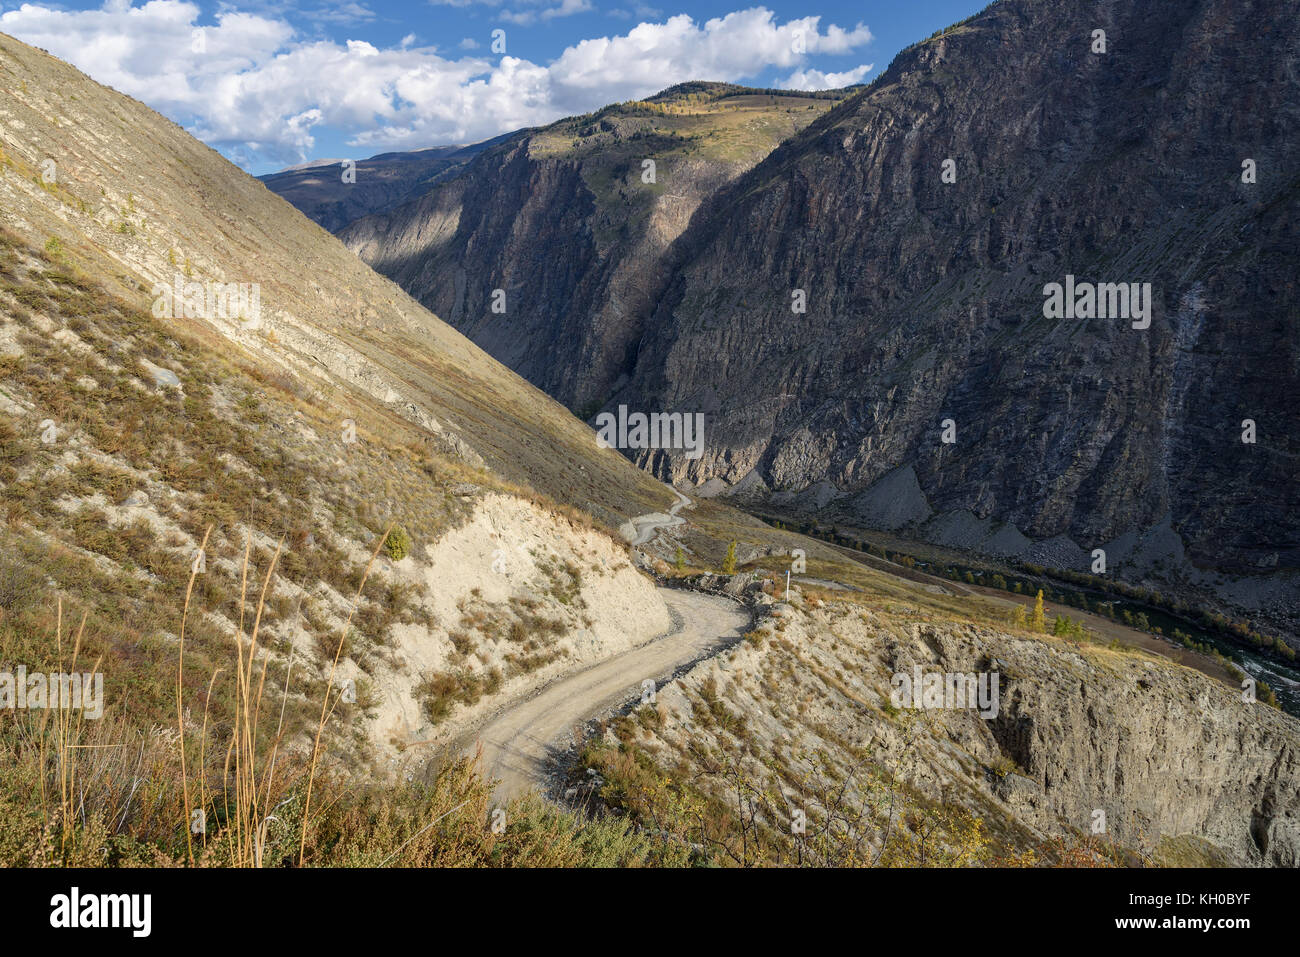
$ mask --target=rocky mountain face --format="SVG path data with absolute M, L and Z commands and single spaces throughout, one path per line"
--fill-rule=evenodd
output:
M 1248 608 L 1296 608 L 1296 569 L 1300 567 L 1299 30 L 1292 0 L 1166 4 L 1129 0 L 1100 8 L 1064 0 L 1006 0 L 904 53 L 871 86 L 784 142 L 751 171 L 690 188 L 709 194 L 659 230 L 666 254 L 602 239 L 581 173 L 567 162 L 540 166 L 522 141 L 467 168 L 461 179 L 385 221 L 362 221 L 344 237 L 369 260 L 486 348 L 571 406 L 704 412 L 707 451 L 646 450 L 637 457 L 661 476 L 955 545 L 1086 569 L 1097 546 L 1138 573 L 1214 588 Z M 1044 288 L 1124 283 L 1104 288 L 1098 308 L 1047 309 Z M 619 202 L 650 204 L 633 175 L 616 184 Z M 484 298 L 505 286 L 512 311 L 492 316 Z
M 285 199 L 328 231 L 337 232 L 353 221 L 367 215 L 385 213 L 417 196 L 442 180 L 454 177 L 463 166 L 496 140 L 476 144 L 436 147 L 417 151 L 384 153 L 347 166 L 343 161 L 328 161 L 291 168 L 259 177 L 268 189 Z
M 1168 556 L 1235 571 L 1300 567 L 1297 469 L 1300 357 L 1297 291 L 1300 112 L 1296 89 L 1300 36 L 1294 3 L 1163 5 L 1135 0 L 1098 10 L 1065 2 L 1007 2 L 901 55 L 872 87 L 788 143 L 704 208 L 679 246 L 673 281 L 662 296 L 624 397 L 642 404 L 712 412 L 708 454 L 696 462 L 669 451 L 654 458 L 661 473 L 697 481 L 712 476 L 790 493 L 824 482 L 850 513 L 878 510 L 877 482 L 912 487 L 898 524 L 940 516 L 1011 523 L 1027 537 L 1128 552 L 1131 538 L 1164 525 Z M 1152 315 L 1145 320 L 1120 308 L 1050 312 L 1045 288 L 1076 283 L 1150 284 Z M 791 311 L 795 289 L 807 294 L 807 313 Z
M 575 410 L 594 412 L 626 375 L 668 274 L 664 254 L 685 229 L 702 200 L 761 160 L 771 149 L 827 110 L 835 102 L 826 96 L 776 95 L 722 84 L 697 83 L 680 86 L 644 102 L 623 104 L 517 135 L 486 151 L 457 176 L 388 214 L 364 218 L 341 231 L 340 238 L 366 261 L 506 364 Z
M 1238 568 L 1300 565 L 1295 509 L 1300 341 L 1294 282 L 1300 131 L 1294 72 L 1300 39 L 1293 3 L 1164 5 L 1133 1 L 1096 11 L 1068 3 L 1011 1 L 903 54 L 871 88 L 787 144 L 703 210 L 680 244 L 681 255 L 641 349 L 629 397 L 646 404 L 713 412 L 708 454 L 695 463 L 668 452 L 656 464 L 678 478 L 759 479 L 772 490 L 796 491 L 825 480 L 840 494 L 858 494 L 901 466 L 911 466 L 928 509 L 1001 519 L 1037 540 L 1064 534 L 1089 549 L 1168 518 L 1195 560 Z M 1149 329 L 1124 316 L 1045 317 L 1044 286 L 1079 282 L 1151 284 L 1153 303 Z M 1257 443 L 1242 443 L 1243 419 L 1256 422 Z M 807 294 L 807 314 L 791 311 L 794 290 Z M 1243 89 L 1249 98 L 1229 112 L 1220 105 Z M 1094 52 L 1094 30 L 1105 31 L 1106 52 Z M 1253 160 L 1255 182 L 1242 182 L 1244 161 Z

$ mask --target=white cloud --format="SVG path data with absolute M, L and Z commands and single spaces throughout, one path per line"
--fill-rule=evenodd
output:
M 112 0 L 99 10 L 67 11 L 30 3 L 0 15 L 0 29 L 71 62 L 89 75 L 187 124 L 194 134 L 247 163 L 252 156 L 289 164 L 309 158 L 316 142 L 312 129 L 321 125 L 350 134 L 348 144 L 378 150 L 477 140 L 622 100 L 644 97 L 673 84 L 694 79 L 745 82 L 773 68 L 793 70 L 786 85 L 805 89 L 856 82 L 871 66 L 827 75 L 808 67 L 809 55 L 849 53 L 872 39 L 866 26 L 820 28 L 817 15 L 780 23 L 763 7 L 738 11 L 700 23 L 683 14 L 659 23 L 641 23 L 622 35 L 582 40 L 546 66 L 510 56 L 444 55 L 407 37 L 400 45 L 380 49 L 367 41 L 305 39 L 283 18 L 230 11 L 217 14 L 216 26 L 203 27 L 204 53 L 190 52 L 199 8 L 186 0 L 150 0 L 132 8 L 127 0 Z M 536 12 L 588 9 L 591 0 L 541 0 Z
M 814 69 L 796 70 L 779 85 L 783 88 L 804 91 L 836 89 L 860 83 L 873 68 L 875 64 L 864 64 L 848 71 L 827 73 Z
M 633 3 L 632 9 L 620 8 L 615 8 L 608 11 L 608 15 L 620 19 L 629 19 L 635 16 L 647 20 L 657 20 L 662 16 L 663 10 L 644 3 Z
M 540 9 L 506 10 L 498 15 L 498 19 L 507 22 L 522 25 L 532 24 L 540 20 L 544 21 L 591 11 L 595 9 L 589 0 L 562 0 L 558 5 Z
M 364 4 L 353 2 L 345 2 L 336 6 L 320 8 L 309 11 L 311 16 L 316 19 L 343 24 L 354 24 L 372 21 L 376 18 L 375 12 Z

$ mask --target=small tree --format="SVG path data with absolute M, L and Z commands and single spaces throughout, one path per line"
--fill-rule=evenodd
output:
M 1018 603 L 1014 607 L 1011 616 L 1011 623 L 1016 627 L 1023 628 L 1026 626 L 1027 618 L 1025 607 Z
M 674 563 L 676 570 L 680 573 L 685 571 L 685 561 L 684 552 L 681 546 L 679 544 L 676 548 L 675 553 Z
M 736 542 L 732 541 L 729 545 L 722 567 L 723 574 L 732 575 L 736 573 Z
M 1031 619 L 1031 630 L 1038 632 L 1046 632 L 1044 604 L 1043 592 L 1040 588 L 1037 593 Z

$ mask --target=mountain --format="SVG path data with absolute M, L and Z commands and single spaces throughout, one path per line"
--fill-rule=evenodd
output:
M 510 137 L 467 164 L 456 177 L 388 213 L 362 218 L 340 232 L 340 238 L 366 261 L 516 371 L 583 415 L 597 407 L 626 373 L 655 302 L 655 292 L 669 279 L 664 255 L 705 198 L 758 162 L 774 147 L 834 105 L 828 95 L 762 91 L 712 82 L 677 86 L 645 101 L 620 104 Z
M 683 499 L 596 439 L 593 430 L 359 261 L 337 239 L 169 121 L 40 51 L 0 35 L 0 712 L 0 865 L 413 866 L 715 864 L 762 847 L 765 863 L 810 863 L 807 851 L 897 864 L 1099 861 L 1293 866 L 1300 857 L 1300 722 L 1241 691 L 1241 674 L 1209 653 L 1174 652 L 1145 634 L 1070 621 L 1054 595 L 1027 621 L 1023 604 L 766 525 L 720 501 Z M 997 687 L 1002 708 L 982 718 L 961 705 L 922 715 L 892 700 L 899 676 L 919 669 Z M 103 678 L 97 706 L 14 699 L 14 682 L 72 673 Z M 475 738 L 498 719 L 512 732 L 490 744 L 535 793 L 506 801 L 476 769 Z M 575 722 L 552 732 L 535 709 L 545 692 L 564 691 Z M 829 838 L 806 842 L 784 825 L 795 807 Z M 748 781 L 764 806 L 762 822 L 730 802 Z M 773 118 L 743 112 L 732 134 L 742 139 Z M 1093 837 L 1097 810 L 1110 816 L 1105 838 Z M 560 753 L 568 768 L 525 760 Z
M 370 214 L 386 213 L 446 178 L 454 177 L 461 167 L 497 139 L 474 144 L 434 147 L 417 151 L 384 153 L 358 161 L 349 168 L 344 160 L 321 160 L 295 166 L 258 178 L 273 192 L 287 200 L 311 219 L 330 232 L 336 232 L 355 220 Z
M 586 510 L 611 527 L 672 498 L 661 485 L 616 455 L 598 448 L 590 429 L 355 259 L 339 243 L 269 191 L 171 123 L 135 101 L 89 83 L 62 62 L 5 39 L 7 69 L 28 82 L 29 93 L 16 88 L 4 122 L 7 202 L 4 225 L 38 249 L 55 248 L 68 267 L 107 280 L 107 290 L 151 311 L 160 291 L 184 283 L 257 284 L 260 300 L 256 315 L 222 316 L 179 323 L 220 337 L 224 349 L 246 357 L 268 376 L 291 375 L 339 419 L 376 416 L 394 440 L 418 435 L 422 444 Z M 87 90 L 62 96 L 53 91 L 63 81 Z M 112 137 L 112 151 L 94 149 L 96 137 Z
M 637 457 L 664 479 L 716 486 L 753 504 L 1058 567 L 1088 571 L 1103 548 L 1112 574 L 1185 594 L 1211 595 L 1293 632 L 1300 627 L 1300 320 L 1297 285 L 1300 119 L 1294 65 L 1300 30 L 1293 0 L 1175 4 L 1130 0 L 1097 8 L 1061 0 L 1007 0 L 904 51 L 873 84 L 832 108 L 737 178 L 711 180 L 679 230 L 664 231 L 654 256 L 608 242 L 606 255 L 566 256 L 559 237 L 588 234 L 590 200 L 568 165 L 543 167 L 486 152 L 454 182 L 386 216 L 359 221 L 342 234 L 354 250 L 511 366 L 581 413 L 616 408 L 704 412 L 708 431 L 703 457 L 662 449 Z M 1123 311 L 1115 285 L 1097 317 L 1049 307 L 1047 289 L 1115 283 L 1151 298 L 1150 324 Z M 482 306 L 487 290 L 505 285 L 520 313 L 496 318 Z M 619 201 L 650 204 L 650 189 L 619 179 Z M 623 272 L 635 297 L 605 278 Z

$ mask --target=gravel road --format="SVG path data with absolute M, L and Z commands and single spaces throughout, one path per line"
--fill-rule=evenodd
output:
M 545 791 L 552 756 L 572 745 L 572 731 L 586 721 L 615 710 L 640 697 L 644 679 L 654 680 L 657 685 L 683 666 L 699 660 L 737 639 L 749 622 L 749 615 L 735 602 L 701 593 L 662 588 L 660 592 L 673 615 L 675 630 L 644 645 L 552 681 L 532 697 L 510 704 L 490 718 L 463 746 L 471 753 L 479 741 L 483 746 L 482 767 L 487 777 L 499 779 L 497 799 L 509 799 L 532 787 Z

